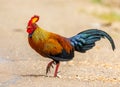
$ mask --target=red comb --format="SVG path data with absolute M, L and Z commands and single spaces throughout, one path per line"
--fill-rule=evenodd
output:
M 32 17 L 31 18 L 28 23 L 28 25 L 30 25 L 37 22 L 39 20 L 39 16 L 35 15 Z
M 36 18 L 38 19 L 34 22 L 36 22 L 39 20 L 39 16 L 38 15 L 34 15 L 31 19 L 31 21 Z

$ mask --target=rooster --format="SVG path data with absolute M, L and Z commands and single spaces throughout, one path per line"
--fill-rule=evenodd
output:
M 74 36 L 69 38 L 67 38 L 57 34 L 49 32 L 43 29 L 36 24 L 37 21 L 38 23 L 39 17 L 40 16 L 34 15 L 29 21 L 27 26 L 28 38 L 29 43 L 32 48 L 38 53 L 42 56 L 45 57 L 53 59 L 51 60 L 53 61 L 49 62 L 46 68 L 46 76 L 50 69 L 52 66 L 53 68 L 53 64 L 56 64 L 55 72 L 54 73 L 54 77 L 57 77 L 58 70 L 60 63 L 60 61 L 68 61 L 73 59 L 75 50 L 76 51 L 79 52 L 84 53 L 88 50 L 92 49 L 95 45 L 95 42 L 100 40 L 100 39 L 105 37 L 109 40 L 113 50 L 115 49 L 115 45 L 113 40 L 110 36 L 110 35 L 103 31 L 102 30 L 94 29 L 84 30 L 86 31 L 81 32 Z

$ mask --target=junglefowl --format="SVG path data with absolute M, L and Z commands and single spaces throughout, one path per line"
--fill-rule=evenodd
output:
M 74 36 L 69 38 L 67 38 L 57 34 L 49 32 L 43 29 L 36 24 L 37 21 L 38 23 L 39 17 L 40 16 L 34 15 L 29 21 L 27 26 L 28 38 L 29 43 L 32 48 L 42 56 L 45 57 L 53 59 L 51 60 L 53 61 L 49 62 L 46 68 L 46 76 L 50 69 L 52 66 L 53 68 L 53 64 L 56 64 L 55 72 L 54 73 L 54 77 L 58 76 L 57 75 L 60 62 L 61 61 L 68 61 L 73 59 L 75 50 L 76 51 L 79 52 L 84 53 L 88 50 L 92 49 L 95 45 L 95 42 L 100 40 L 102 38 L 106 37 L 110 42 L 113 50 L 115 49 L 115 45 L 113 40 L 110 36 L 110 35 L 103 31 L 102 30 L 94 29 L 84 30 L 86 31 L 81 32 Z

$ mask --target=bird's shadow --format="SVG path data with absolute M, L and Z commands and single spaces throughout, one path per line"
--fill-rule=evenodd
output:
M 54 77 L 52 76 L 42 75 L 38 74 L 40 75 L 30 74 L 26 74 L 28 75 L 20 75 L 23 77 Z

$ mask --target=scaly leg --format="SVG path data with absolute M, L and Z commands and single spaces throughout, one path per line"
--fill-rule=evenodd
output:
M 58 62 L 56 62 L 56 68 L 54 73 L 54 77 L 57 77 L 58 70 L 60 63 Z

